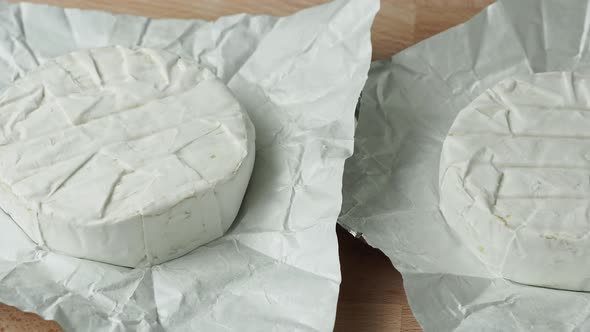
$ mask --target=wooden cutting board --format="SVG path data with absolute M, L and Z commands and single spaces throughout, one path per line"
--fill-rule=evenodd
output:
M 370 247 L 338 228 L 342 274 L 341 294 L 339 300 L 335 331 L 342 332 L 421 331 L 410 310 L 403 287 L 401 275 L 395 270 L 388 259 L 380 251 Z M 394 54 L 420 41 L 469 19 L 493 1 L 489 0 L 382 0 L 380 10 L 375 20 L 372 30 L 373 60 L 389 58 Z M 194 18 L 211 20 L 220 16 L 246 12 L 256 14 L 287 15 L 301 9 L 325 2 L 325 0 L 286 0 L 282 1 L 270 0 L 130 0 L 34 0 L 30 2 L 44 3 L 67 7 L 104 10 L 113 12 L 158 17 Z M 27 324 L 28 318 L 39 319 L 33 316 L 20 316 L 9 310 L 0 310 L 0 328 L 7 327 L 3 332 L 22 331 L 19 324 Z

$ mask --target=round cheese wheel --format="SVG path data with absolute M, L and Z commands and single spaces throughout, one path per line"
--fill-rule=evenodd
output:
M 571 73 L 552 73 L 535 74 L 527 79 L 508 79 L 487 90 L 458 114 L 443 144 L 440 169 L 440 208 L 446 221 L 468 247 L 494 272 L 507 279 L 526 284 L 573 290 L 590 290 L 590 207 L 590 76 Z
M 0 97 L 0 205 L 33 241 L 54 251 L 78 257 L 129 267 L 148 266 L 178 257 L 223 235 L 235 219 L 250 178 L 254 161 L 254 128 L 246 112 L 224 84 L 206 69 L 191 61 L 160 50 L 110 47 L 75 52 L 47 62 L 16 81 Z

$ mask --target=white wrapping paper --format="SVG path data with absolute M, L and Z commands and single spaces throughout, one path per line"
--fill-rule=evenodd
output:
M 255 169 L 239 216 L 227 235 L 176 260 L 148 269 L 129 269 L 59 255 L 35 246 L 5 214 L 0 214 L 0 301 L 57 321 L 68 331 L 230 331 L 327 331 L 333 327 L 340 278 L 335 223 L 341 204 L 341 183 L 344 160 L 352 153 L 355 104 L 368 72 L 371 53 L 369 30 L 379 2 L 375 0 L 343 0 L 306 10 L 284 18 L 241 15 L 220 18 L 217 22 L 145 18 L 36 5 L 0 3 L 0 89 L 42 61 L 79 48 L 112 45 L 158 47 L 198 60 L 213 69 L 229 86 L 248 111 L 257 131 L 257 152 Z
M 587 73 L 590 69 L 589 35 L 590 5 L 588 1 L 532 0 L 510 1 L 506 0 L 492 5 L 468 22 L 418 44 L 394 56 L 391 60 L 373 63 L 363 94 L 354 154 L 345 167 L 344 200 L 340 222 L 353 232 L 360 233 L 372 245 L 384 251 L 404 276 L 404 283 L 413 312 L 426 331 L 590 331 L 590 294 L 526 286 L 507 281 L 487 271 L 447 226 L 439 211 L 439 159 L 443 141 L 457 113 L 482 92 L 504 78 L 548 71 L 574 71 Z

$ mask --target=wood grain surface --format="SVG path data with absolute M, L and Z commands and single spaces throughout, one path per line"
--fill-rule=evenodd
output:
M 0 303 L 0 332 L 63 332 L 63 329 L 54 321 L 45 320 L 35 313 L 24 312 L 15 307 Z
M 338 232 L 342 270 L 342 281 L 335 330 L 341 332 L 421 331 L 420 327 L 414 318 L 408 305 L 403 287 L 401 275 L 395 270 L 388 259 L 378 250 L 370 247 L 338 227 Z M 420 41 L 469 19 L 493 1 L 489 0 L 381 0 L 381 8 L 372 27 L 373 59 L 384 59 Z M 196 18 L 200 19 L 213 20 L 220 16 L 246 12 L 254 14 L 287 15 L 301 9 L 325 2 L 325 0 L 287 0 L 283 1 L 269 0 L 132 0 L 34 0 L 30 2 L 44 3 L 67 7 L 104 10 L 113 12 L 158 17 Z M 0 325 L 9 318 L 6 310 L 0 310 Z M 2 332 L 22 331 L 18 329 L 6 329 Z
M 422 331 L 413 316 L 407 301 L 400 273 L 394 269 L 389 259 L 380 251 L 369 246 L 360 240 L 355 238 L 338 225 L 337 232 L 340 246 L 339 251 L 340 255 L 342 276 L 335 328 L 336 332 L 354 332 L 365 331 L 369 332 L 402 331 L 406 332 L 415 331 Z
M 375 19 L 372 31 L 373 51 L 373 59 L 384 59 L 430 36 L 467 20 L 493 1 L 489 0 L 382 0 L 380 10 Z M 66 7 L 104 10 L 112 12 L 157 17 L 195 18 L 209 20 L 213 20 L 221 16 L 241 13 L 262 14 L 284 16 L 305 8 L 326 2 L 326 0 L 286 0 L 282 1 L 270 0 L 171 0 L 164 1 L 157 0 L 28 0 L 30 2 L 51 4 Z

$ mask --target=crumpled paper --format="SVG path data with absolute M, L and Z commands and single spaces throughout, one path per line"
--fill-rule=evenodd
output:
M 284 18 L 242 15 L 223 17 L 214 22 L 168 19 L 155 19 L 37 5 L 0 3 L 0 89 L 47 59 L 81 48 L 114 45 L 162 48 L 197 60 L 215 71 L 247 109 L 257 131 L 257 152 L 255 169 L 239 215 L 227 235 L 180 258 L 151 268 L 131 269 L 58 255 L 35 246 L 5 214 L 0 214 L 0 301 L 57 321 L 67 330 L 76 331 L 229 331 L 326 331 L 333 327 L 340 279 L 335 224 L 341 205 L 341 189 L 344 160 L 352 154 L 355 104 L 366 78 L 371 56 L 370 27 L 379 5 L 377 0 L 341 0 L 306 10 Z
M 369 243 L 385 252 L 404 277 L 404 284 L 410 304 L 417 319 L 426 331 L 590 331 L 590 294 L 528 286 L 507 281 L 488 271 L 447 226 L 439 210 L 439 159 L 443 141 L 458 112 L 486 89 L 505 78 L 549 71 L 574 71 L 586 73 L 590 72 L 590 4 L 586 1 L 533 0 L 507 1 L 494 3 L 470 21 L 420 43 L 394 56 L 390 60 L 373 63 L 363 92 L 354 155 L 347 163 L 345 170 L 343 209 L 339 220 L 345 227 L 364 237 Z

